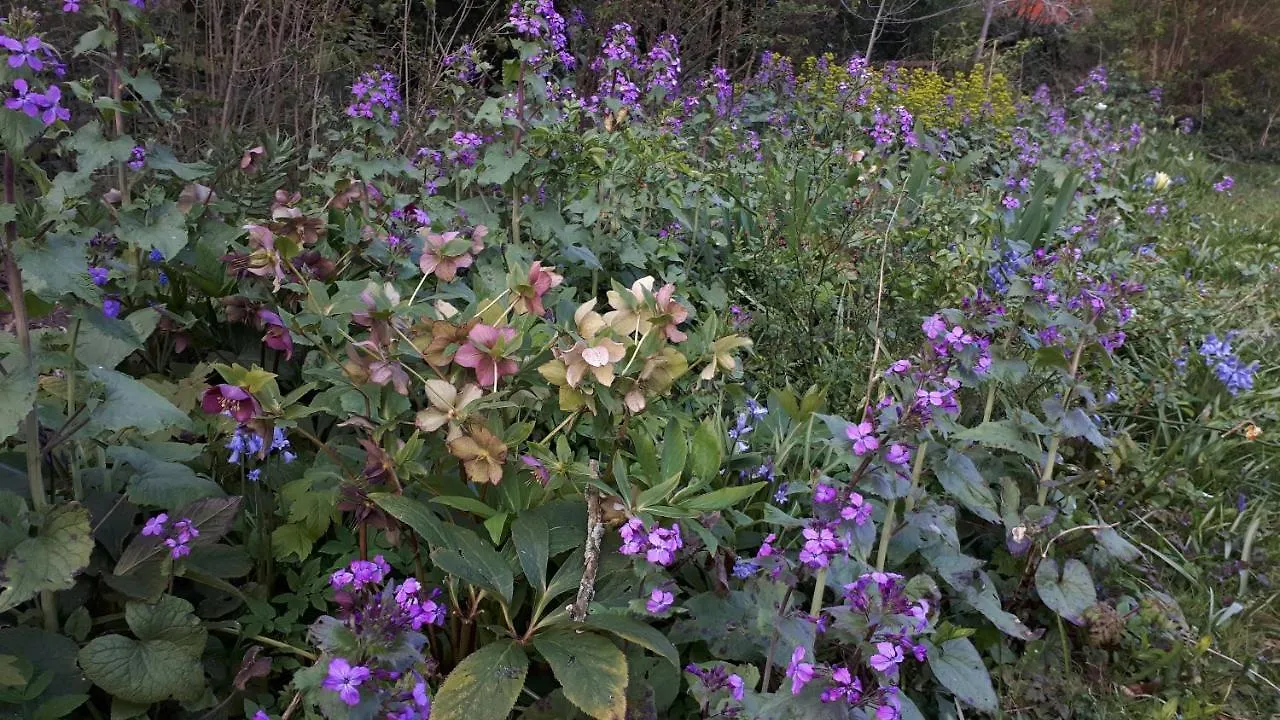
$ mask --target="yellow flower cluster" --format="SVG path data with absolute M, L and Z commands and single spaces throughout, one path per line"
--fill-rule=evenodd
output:
M 936 71 L 917 68 L 897 70 L 888 81 L 882 71 L 870 67 L 861 72 L 862 77 L 856 77 L 830 53 L 819 57 L 810 57 L 801 63 L 797 73 L 797 85 L 823 110 L 851 109 L 847 105 L 870 85 L 866 106 L 887 108 L 904 106 L 924 129 L 954 128 L 970 122 L 1003 126 L 1016 115 L 1014 94 L 1007 77 L 1001 73 L 992 73 L 989 78 L 985 67 L 979 64 L 969 71 L 946 75 Z

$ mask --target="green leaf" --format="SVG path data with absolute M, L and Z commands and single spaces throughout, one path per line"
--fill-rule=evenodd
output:
M 763 481 L 746 485 L 725 487 L 690 499 L 679 504 L 686 509 L 695 512 L 707 512 L 727 509 L 750 497 L 767 484 Z
M 1060 420 L 1059 429 L 1065 437 L 1072 438 L 1084 437 L 1096 447 L 1106 447 L 1108 443 L 1106 438 L 1101 434 L 1093 420 L 1080 408 L 1073 408 L 1065 413 Z
M 974 427 L 968 428 L 954 434 L 953 439 L 961 441 L 974 442 L 985 447 L 1000 449 L 1018 453 L 1034 463 L 1040 463 L 1043 459 L 1044 452 L 1037 444 L 1026 439 L 1015 424 L 1008 420 L 984 422 Z
M 145 218 L 138 217 L 136 213 L 123 214 L 120 219 L 120 237 L 128 240 L 130 244 L 143 250 L 157 249 L 167 258 L 173 258 L 184 249 L 188 242 L 187 218 L 173 201 L 167 201 L 158 209 L 154 208 L 147 212 Z
M 15 249 L 15 254 L 22 271 L 25 290 L 46 301 L 55 301 L 68 294 L 75 294 L 84 299 L 93 298 L 97 293 L 87 276 L 88 268 L 84 241 L 64 235 L 51 235 L 34 247 L 28 242 L 19 243 Z
M 73 50 L 73 54 L 77 56 L 90 52 L 104 45 L 110 46 L 115 40 L 115 34 L 102 24 L 93 29 L 84 33 L 80 37 Z
M 122 320 L 106 318 L 97 309 L 81 308 L 76 309 L 75 316 L 81 322 L 75 349 L 77 361 L 90 368 L 100 367 L 113 370 L 127 357 L 142 347 L 158 325 L 160 313 L 151 307 L 135 311 Z
M 187 465 L 159 460 L 141 449 L 125 446 L 118 446 L 110 449 L 108 455 L 113 461 L 126 463 L 134 468 L 135 472 L 127 481 L 127 494 L 131 502 L 140 505 L 174 509 L 203 498 L 220 497 L 225 493 L 213 480 L 199 476 Z
M 1069 559 L 1063 564 L 1060 573 L 1058 563 L 1053 558 L 1044 558 L 1035 572 L 1036 589 L 1045 605 L 1062 617 L 1077 625 L 1084 625 L 1084 612 L 1097 603 L 1095 587 L 1091 576 L 1086 566 L 1076 558 Z
M 511 537 L 521 566 L 529 583 L 540 590 L 546 590 L 546 570 L 550 552 L 550 535 L 546 521 L 539 515 L 525 513 L 519 515 L 511 526 Z
M 442 526 L 448 540 L 448 547 L 438 548 L 431 553 L 432 562 L 441 569 L 470 583 L 494 592 L 509 604 L 514 590 L 514 574 L 500 554 L 489 544 L 472 531 L 455 526 Z
M 550 602 L 564 593 L 579 587 L 585 568 L 584 550 L 580 549 L 567 557 L 554 574 L 547 587 L 546 596 L 546 602 Z
M 174 518 L 187 518 L 200 533 L 189 543 L 195 548 L 214 544 L 231 529 L 242 500 L 239 496 L 223 498 L 210 498 L 198 500 L 172 513 Z M 122 576 L 147 563 L 158 560 L 168 551 L 160 538 L 138 534 L 123 551 L 116 565 L 115 575 Z
M 681 669 L 678 650 L 664 634 L 646 623 L 621 614 L 594 612 L 588 615 L 586 623 L 591 626 L 611 633 L 624 640 L 635 643 L 657 654 L 668 661 L 677 670 Z
M 672 424 L 667 430 L 663 443 L 661 461 L 661 478 L 680 477 L 683 473 L 688 453 L 688 443 L 682 427 L 678 424 Z
M 935 472 L 938 479 L 948 493 L 973 513 L 984 519 L 994 523 L 999 523 L 1000 519 L 994 494 L 972 461 L 965 455 L 951 448 L 939 466 L 935 467 Z
M 596 634 L 561 630 L 534 635 L 532 644 L 550 665 L 555 676 L 563 688 L 566 697 L 585 713 L 598 720 L 623 720 L 626 710 L 626 690 L 628 675 L 626 657 L 611 641 Z
M 156 703 L 172 697 L 181 700 L 195 700 L 204 693 L 204 675 L 198 654 L 194 655 L 186 648 L 166 640 L 139 641 L 122 635 L 114 634 L 97 637 L 79 652 L 79 663 L 86 676 L 96 685 L 112 695 L 131 702 L 142 703 Z
M 487 185 L 491 184 L 502 185 L 506 183 L 529 162 L 529 155 L 523 151 L 518 151 L 512 155 L 508 156 L 506 147 L 496 143 L 486 151 L 483 160 L 483 168 L 476 179 L 479 183 Z
M 126 72 L 120 71 L 121 77 L 138 95 L 143 101 L 153 102 L 161 97 L 162 91 L 161 86 L 149 72 L 144 70 L 136 76 L 132 76 Z
M 520 694 L 528 669 L 528 658 L 522 648 L 514 642 L 491 642 L 465 658 L 448 676 L 434 699 L 432 710 L 433 720 L 506 720 Z
M 163 397 L 142 383 L 126 375 L 107 368 L 97 367 L 88 371 L 91 377 L 105 386 L 107 395 L 106 401 L 94 411 L 91 422 L 96 428 L 107 431 L 120 431 L 132 427 L 145 435 L 163 430 L 190 429 L 190 422 L 188 416 Z
M 429 502 L 470 512 L 487 519 L 495 515 L 498 511 L 476 498 L 461 496 L 438 496 L 430 499 Z
M 959 594 L 962 599 L 983 615 L 1004 633 L 1022 640 L 1036 639 L 1040 631 L 1032 631 L 1016 616 L 1003 609 L 993 579 L 982 569 L 983 561 L 962 555 L 942 544 L 922 550 L 922 554 L 943 580 Z
M 696 431 L 692 440 L 692 448 L 689 466 L 689 473 L 694 479 L 707 480 L 716 476 L 719 472 L 723 456 L 723 438 L 717 423 L 709 418 L 701 423 Z
M 27 539 L 14 549 L 4 566 L 4 589 L 0 594 L 0 612 L 7 611 L 45 590 L 65 590 L 74 586 L 74 576 L 88 565 L 93 546 L 88 509 L 73 503 L 52 508 L 45 517 L 36 537 Z
M 171 173 L 176 177 L 185 181 L 193 181 L 208 176 L 214 169 L 205 162 L 185 163 L 178 160 L 169 148 L 161 146 L 148 148 L 146 160 L 147 167 L 153 170 L 166 171 Z
M 1131 543 L 1123 537 L 1114 529 L 1109 526 L 1093 530 L 1093 533 L 1105 552 L 1121 562 L 1132 562 L 1141 557 L 1141 552 Z
M 432 547 L 448 547 L 448 541 L 444 533 L 442 523 L 427 506 L 417 501 L 403 496 L 386 493 L 370 493 L 370 499 L 381 508 L 412 529 Z
M 33 720 L 55 720 L 70 716 L 73 711 L 90 698 L 85 694 L 70 694 L 68 695 L 57 695 L 41 703 L 37 708 L 33 716 Z
M 37 382 L 36 375 L 26 363 L 22 363 L 9 370 L 8 374 L 0 377 L 0 443 L 17 433 L 21 422 L 34 406 L 37 390 Z
M 138 639 L 145 641 L 161 640 L 170 642 L 197 657 L 203 652 L 208 633 L 194 614 L 194 607 L 186 600 L 170 595 L 164 595 L 157 603 L 131 602 L 126 604 L 126 623 Z
M 963 703 L 975 709 L 985 712 L 995 712 L 999 707 L 995 689 L 991 685 L 991 675 L 982 663 L 982 657 L 967 637 L 949 640 L 936 647 L 929 647 L 929 668 L 942 686 L 949 690 Z
M 27 680 L 19 666 L 19 658 L 12 655 L 0 655 L 0 688 L 25 686 Z

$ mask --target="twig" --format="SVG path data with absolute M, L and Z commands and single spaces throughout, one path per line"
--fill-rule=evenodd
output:
M 301 705 L 302 697 L 302 692 L 297 692 L 282 716 L 282 720 L 289 720 Z
M 587 512 L 587 533 L 584 570 L 575 602 L 569 609 L 570 618 L 577 622 L 584 622 L 587 616 L 589 605 L 594 595 L 599 562 L 600 551 L 604 528 L 599 491 L 593 485 L 586 488 Z
M 1121 523 L 1113 523 L 1111 524 L 1093 524 L 1085 525 L 1069 528 L 1059 533 L 1047 542 L 1041 554 L 1041 558 L 1047 558 L 1050 548 L 1056 541 L 1064 536 L 1080 530 L 1091 530 L 1110 529 L 1119 525 Z

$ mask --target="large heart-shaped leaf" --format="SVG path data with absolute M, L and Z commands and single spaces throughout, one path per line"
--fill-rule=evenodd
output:
M 113 634 L 95 638 L 79 652 L 79 663 L 86 675 L 93 683 L 112 695 L 135 703 L 155 703 L 171 697 L 182 700 L 193 700 L 203 694 L 204 676 L 198 656 L 193 656 L 186 648 L 166 640 L 139 641 L 122 635 Z
M 1084 612 L 1097 603 L 1096 592 L 1092 578 L 1086 566 L 1081 561 L 1071 558 L 1062 565 L 1060 573 L 1058 563 L 1050 557 L 1042 560 L 1035 573 L 1036 589 L 1044 604 L 1064 618 L 1076 625 L 1084 625 Z
M 556 678 L 563 688 L 566 697 L 585 713 L 598 720 L 623 720 L 626 713 L 626 691 L 628 676 L 626 656 L 610 640 L 592 633 L 558 630 L 536 635 L 533 639 L 533 645 L 549 663 Z
M 18 431 L 20 423 L 33 407 L 36 398 L 37 384 L 36 375 L 27 364 L 23 363 L 9 370 L 7 374 L 0 376 L 0 442 L 6 440 Z
M 928 646 L 928 664 L 939 682 L 950 691 L 962 702 L 980 711 L 993 712 L 998 709 L 998 701 L 988 672 L 977 650 L 968 638 L 960 638 L 947 641 L 938 646 Z
M 505 720 L 513 708 L 523 686 L 528 669 L 528 658 L 522 648 L 512 641 L 490 643 L 465 658 L 448 676 L 435 697 L 432 710 L 433 720 Z
M 985 479 L 969 457 L 954 450 L 949 450 L 945 458 L 935 469 L 937 478 L 949 495 L 953 497 L 973 513 L 984 519 L 994 523 L 999 523 L 1000 519 L 994 494 Z
M 197 501 L 173 513 L 173 519 L 187 518 L 200 534 L 190 542 L 194 546 L 212 545 L 228 532 L 238 511 L 242 498 L 237 496 L 226 498 L 210 498 Z M 117 562 L 115 572 L 116 576 L 123 576 L 146 563 L 160 560 L 168 550 L 159 537 L 138 534 L 128 545 Z
M 137 471 L 129 478 L 127 493 L 130 501 L 138 505 L 158 507 L 172 510 L 199 499 L 222 496 L 224 492 L 213 480 L 198 475 L 185 464 L 160 460 L 143 450 L 126 446 L 111 447 L 108 454 L 111 459 L 131 465 Z
M 92 368 L 90 372 L 91 377 L 105 386 L 107 398 L 105 402 L 96 409 L 91 417 L 91 424 L 95 429 L 113 432 L 131 428 L 147 434 L 169 429 L 187 429 L 190 425 L 188 416 L 166 399 L 144 384 L 126 375 L 107 368 Z
M 15 548 L 4 565 L 4 589 L 0 594 L 0 612 L 6 611 L 46 590 L 63 590 L 72 587 L 75 575 L 88 565 L 93 546 L 88 510 L 80 505 L 74 503 L 54 508 L 46 515 L 37 536 L 24 541 Z

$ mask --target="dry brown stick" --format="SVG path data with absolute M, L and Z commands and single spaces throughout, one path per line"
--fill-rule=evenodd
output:
M 587 616 L 589 605 L 594 595 L 599 562 L 599 558 L 604 528 L 599 491 L 593 485 L 586 488 L 587 512 L 587 533 L 584 570 L 575 602 L 570 608 L 570 617 L 576 622 L 584 622 Z

